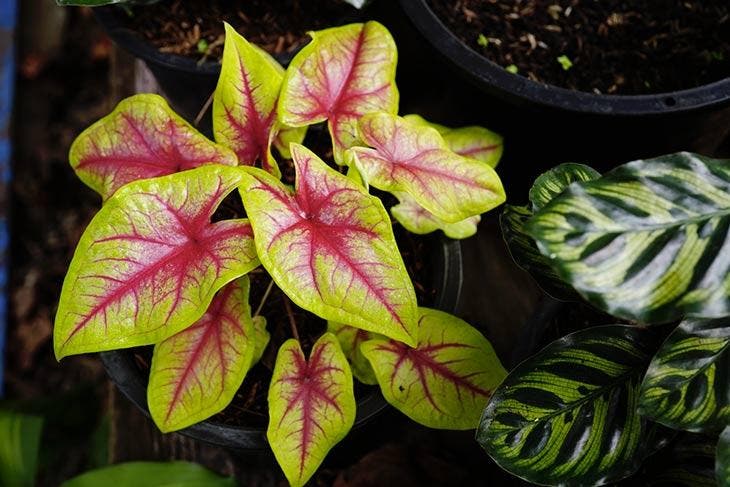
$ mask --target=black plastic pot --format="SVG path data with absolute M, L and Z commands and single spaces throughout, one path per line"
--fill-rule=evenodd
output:
M 458 303 L 461 290 L 463 275 L 460 241 L 443 238 L 431 237 L 429 241 L 429 254 L 433 260 L 430 264 L 433 270 L 433 285 L 437 293 L 434 307 L 445 311 L 454 312 Z M 184 435 L 238 452 L 267 456 L 269 451 L 265 429 L 260 427 L 237 427 L 216 423 L 212 421 L 204 421 L 179 431 Z M 146 395 L 148 378 L 136 364 L 132 350 L 119 350 L 100 353 L 104 365 L 109 376 L 123 394 L 149 417 Z M 377 387 L 372 387 L 366 395 L 357 399 L 357 410 L 353 433 L 369 424 L 389 406 Z
M 462 124 L 467 122 L 482 123 L 505 135 L 506 161 L 500 164 L 501 173 L 525 186 L 541 171 L 558 163 L 569 161 L 586 162 L 606 169 L 633 159 L 686 150 L 712 155 L 730 132 L 730 78 L 691 89 L 669 93 L 633 96 L 603 95 L 569 90 L 535 81 L 510 73 L 473 50 L 465 44 L 445 26 L 424 0 L 400 0 L 400 5 L 418 32 L 403 30 L 397 35 L 403 67 L 399 81 L 407 111 L 413 100 L 425 99 L 422 92 L 409 100 L 409 93 L 422 91 L 423 80 L 428 79 L 438 97 L 431 97 L 433 107 L 414 107 L 420 113 L 431 113 L 438 121 Z

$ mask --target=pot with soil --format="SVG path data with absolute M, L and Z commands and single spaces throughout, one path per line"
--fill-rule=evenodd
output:
M 546 168 L 567 160 L 585 161 L 607 168 L 628 160 L 681 150 L 692 150 L 712 154 L 730 132 L 730 6 L 723 0 L 699 2 L 589 2 L 574 0 L 555 2 L 525 1 L 494 2 L 482 0 L 401 0 L 401 6 L 421 35 L 440 55 L 441 62 L 413 66 L 417 80 L 427 75 L 442 81 L 448 106 L 472 115 L 476 122 L 489 123 L 511 140 L 530 140 L 525 144 L 514 144 L 509 155 L 520 163 L 520 173 L 508 174 L 526 190 L 530 181 Z M 529 171 L 525 171 L 524 161 L 531 161 Z
M 300 0 L 291 0 L 275 2 L 261 1 L 236 2 L 227 0 L 203 1 L 163 0 L 149 5 L 96 7 L 94 12 L 98 20 L 115 43 L 146 63 L 172 107 L 188 121 L 193 121 L 215 88 L 220 71 L 224 36 L 223 22 L 227 22 L 248 39 L 272 55 L 285 68 L 294 55 L 309 39 L 307 32 L 357 21 L 363 18 L 362 13 L 342 0 L 319 0 L 300 4 Z
M 502 139 L 482 127 L 450 128 L 433 124 L 418 116 L 398 117 L 398 90 L 395 84 L 396 46 L 389 32 L 376 21 L 317 31 L 283 73 L 266 55 L 227 25 L 221 73 L 213 98 L 214 143 L 186 122 L 158 95 L 140 94 L 121 101 L 115 110 L 79 135 L 70 150 L 71 165 L 81 179 L 106 201 L 82 235 L 63 284 L 54 330 L 55 356 L 125 349 L 104 357 L 116 382 L 143 409 L 146 376 L 148 413 L 162 432 L 185 430 L 206 441 L 250 451 L 267 444 L 291 485 L 302 486 L 354 426 L 364 424 L 388 403 L 420 424 L 441 429 L 467 430 L 476 427 L 481 409 L 505 372 L 490 343 L 478 330 L 457 317 L 433 306 L 454 307 L 458 297 L 462 272 L 457 241 L 416 238 L 439 230 L 455 240 L 475 235 L 481 214 L 503 203 L 506 195 L 495 169 Z M 347 447 L 367 444 L 367 431 Z

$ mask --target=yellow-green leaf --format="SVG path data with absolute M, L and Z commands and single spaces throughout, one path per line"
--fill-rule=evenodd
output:
M 372 366 L 383 394 L 388 402 L 415 421 L 433 428 L 454 429 L 473 429 L 478 425 L 480 416 L 493 391 L 501 382 L 506 374 L 490 343 L 475 329 L 462 320 L 445 312 L 420 307 L 419 340 L 415 349 L 394 340 L 374 339 L 361 344 L 361 350 Z
M 210 165 L 172 175 L 130 183 L 115 193 L 96 215 L 82 235 L 64 281 L 54 327 L 54 346 L 57 357 L 158 343 L 186 328 L 203 315 L 216 291 L 229 282 L 259 265 L 254 246 L 251 227 L 246 220 L 229 220 L 211 223 L 210 219 L 219 203 L 241 182 L 241 169 L 217 165 Z
M 256 338 L 248 302 L 249 290 L 249 280 L 246 275 L 227 285 L 216 295 L 207 311 L 196 323 L 156 345 L 154 351 L 147 394 L 150 414 L 162 432 L 174 431 L 202 421 L 224 409 L 234 397 L 252 363 L 256 347 Z
M 331 333 L 325 333 L 314 345 L 307 361 L 297 340 L 291 339 L 284 343 L 279 350 L 269 392 L 269 423 L 267 434 L 273 453 L 291 485 L 297 487 L 304 485 L 320 465 L 331 448 L 346 436 L 354 423 L 356 408 L 351 370 L 337 340 Z
M 342 165 L 342 152 L 358 142 L 357 120 L 363 115 L 375 111 L 385 111 L 395 114 L 398 108 L 398 93 L 395 81 L 397 51 L 393 38 L 385 27 L 377 22 L 371 21 L 363 24 L 352 24 L 310 33 L 313 40 L 295 56 L 286 72 L 279 103 L 279 119 L 285 125 L 292 127 L 303 127 L 327 120 L 333 143 L 335 160 Z
M 82 181 L 107 199 L 120 187 L 133 181 L 166 175 L 208 164 L 237 165 L 236 156 L 230 150 L 207 139 L 173 111 L 161 96 L 150 94 L 142 94 L 130 97 L 120 102 L 112 113 L 99 120 L 79 135 L 71 147 L 69 157 L 72 166 Z

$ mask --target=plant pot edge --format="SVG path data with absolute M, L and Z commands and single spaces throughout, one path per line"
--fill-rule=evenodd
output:
M 401 8 L 418 31 L 443 58 L 482 90 L 498 97 L 508 99 L 516 103 L 534 105 L 538 107 L 590 115 L 623 116 L 658 116 L 666 114 L 692 112 L 708 108 L 730 105 L 730 78 L 683 90 L 645 95 L 622 95 L 596 94 L 572 90 L 544 83 L 540 83 L 506 71 L 500 66 L 474 51 L 449 30 L 427 4 L 427 0 L 399 0 Z

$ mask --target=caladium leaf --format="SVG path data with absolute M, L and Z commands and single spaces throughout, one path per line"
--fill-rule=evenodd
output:
M 362 353 L 359 346 L 367 340 L 378 339 L 388 339 L 381 335 L 343 324 L 330 321 L 328 323 L 328 331 L 336 336 L 350 364 L 352 371 L 354 377 L 364 384 L 375 385 L 378 383 L 371 365 Z
M 730 426 L 727 426 L 722 432 L 718 441 L 716 455 L 716 467 L 715 469 L 717 482 L 719 487 L 726 487 L 730 486 Z
M 237 154 L 240 164 L 253 166 L 259 161 L 263 169 L 279 177 L 279 169 L 270 151 L 271 143 L 279 137 L 285 137 L 284 142 L 301 142 L 305 134 L 300 130 L 289 130 L 286 135 L 278 134 L 279 128 L 276 122 L 276 108 L 284 72 L 283 68 L 267 53 L 256 46 L 251 44 L 228 24 L 224 23 L 226 36 L 220 77 L 215 91 L 213 105 L 213 128 L 216 141 L 232 149 Z
M 406 192 L 421 206 L 440 219 L 450 223 L 454 223 L 487 211 L 504 202 L 505 194 L 501 181 L 492 168 L 485 164 L 460 156 L 449 150 L 439 133 L 435 130 L 384 112 L 363 115 L 359 123 L 360 134 L 364 142 L 373 148 L 357 147 L 348 150 L 348 159 L 355 163 L 363 178 L 370 184 L 379 189 L 392 192 Z
M 692 431 L 717 431 L 727 425 L 730 419 L 730 317 L 716 319 L 689 319 L 682 322 L 669 336 L 654 357 L 644 378 L 639 403 L 640 413 L 652 420 L 676 429 Z
M 266 318 L 259 315 L 253 317 L 254 337 L 254 343 L 255 347 L 252 361 L 252 365 L 256 363 L 260 360 L 268 345 L 270 340 L 270 334 L 266 328 Z
M 415 349 L 394 340 L 374 339 L 361 344 L 361 350 L 372 366 L 383 394 L 388 402 L 415 421 L 432 428 L 457 429 L 472 429 L 477 426 L 482 411 L 493 391 L 507 375 L 491 345 L 477 330 L 458 318 L 444 312 L 420 307 L 419 340 Z
M 541 351 L 516 367 L 495 392 L 484 412 L 477 435 L 477 441 L 502 468 L 527 481 L 543 485 L 599 485 L 620 479 L 634 472 L 642 461 L 641 442 L 647 432 L 646 423 L 637 412 L 638 388 L 655 343 L 645 330 L 632 326 L 607 325 L 580 331 L 553 342 Z
M 527 233 L 535 238 L 542 253 L 550 258 L 559 275 L 591 303 L 612 315 L 647 323 L 664 323 L 686 316 L 716 318 L 730 315 L 730 259 L 725 258 L 730 249 L 730 241 L 727 237 L 730 224 L 730 161 L 707 158 L 689 153 L 679 153 L 654 159 L 635 161 L 619 167 L 596 180 L 574 183 L 537 213 L 525 226 Z
M 274 132 L 275 134 L 272 144 L 283 158 L 288 159 L 292 158 L 289 148 L 291 143 L 302 143 L 306 135 L 307 127 L 298 127 L 294 128 L 283 126 L 277 123 L 277 127 Z
M 255 333 L 248 302 L 249 292 L 249 280 L 246 275 L 223 287 L 214 298 L 205 314 L 191 326 L 164 340 L 155 346 L 151 367 L 148 391 L 148 403 L 151 416 L 162 432 L 175 431 L 206 419 L 224 409 L 234 397 L 252 363 L 256 347 Z
M 254 230 L 256 247 L 262 263 L 279 287 L 298 305 L 328 320 L 346 323 L 412 344 L 416 343 L 417 325 L 417 309 L 415 293 L 394 239 L 390 220 L 380 200 L 370 195 L 357 183 L 328 167 L 313 153 L 301 145 L 291 144 L 296 176 L 296 191 L 292 190 L 263 171 L 253 168 L 243 168 L 246 173 L 241 186 L 241 196 Z
M 316 470 L 332 447 L 345 437 L 354 423 L 356 405 L 354 396 L 352 375 L 347 361 L 336 338 L 331 333 L 325 333 L 313 346 L 307 361 L 297 340 L 291 339 L 283 344 L 278 353 L 269 391 L 269 421 L 267 436 L 276 459 L 293 487 L 303 486 Z
M 250 226 L 246 220 L 230 220 L 211 223 L 210 218 L 221 200 L 240 183 L 241 169 L 216 165 L 207 166 L 168 176 L 130 183 L 115 193 L 95 216 L 82 236 L 64 281 L 54 329 L 54 346 L 57 357 L 158 343 L 184 329 L 202 316 L 217 290 L 258 265 Z
M 427 234 L 441 229 L 447 237 L 455 239 L 463 239 L 473 236 L 477 231 L 477 226 L 481 219 L 479 215 L 466 218 L 467 219 L 454 223 L 448 223 L 438 218 L 419 205 L 411 196 L 406 193 L 397 192 L 396 195 L 399 200 L 399 204 L 393 206 L 390 211 L 394 218 L 407 230 L 416 234 Z
M 531 275 L 543 290 L 554 298 L 567 301 L 580 301 L 581 299 L 577 292 L 560 278 L 547 257 L 541 254 L 534 239 L 525 232 L 524 225 L 533 215 L 574 182 L 595 180 L 602 175 L 588 166 L 572 163 L 566 163 L 558 166 L 544 173 L 538 177 L 529 192 L 530 207 L 506 205 L 500 217 L 500 224 L 505 242 L 514 261 Z
M 414 114 L 404 116 L 405 119 L 436 129 L 441 134 L 449 149 L 456 153 L 465 157 L 471 158 L 487 164 L 492 167 L 496 167 L 503 153 L 503 138 L 499 135 L 483 127 L 477 126 L 472 126 L 453 128 L 427 121 L 419 115 Z
M 119 188 L 132 181 L 167 175 L 208 164 L 237 165 L 236 155 L 228 149 L 210 141 L 174 112 L 162 97 L 152 94 L 143 94 L 130 97 L 120 102 L 112 113 L 101 119 L 81 133 L 72 144 L 69 155 L 70 163 L 82 181 L 101 195 L 105 201 Z
M 352 24 L 310 33 L 313 40 L 295 56 L 286 72 L 279 101 L 279 119 L 283 124 L 293 127 L 307 126 L 327 120 L 333 143 L 335 160 L 342 165 L 342 151 L 354 145 L 358 140 L 357 120 L 364 114 L 376 111 L 384 111 L 395 114 L 398 108 L 398 93 L 395 81 L 397 51 L 393 38 L 385 27 L 377 22 L 372 21 L 362 24 Z

